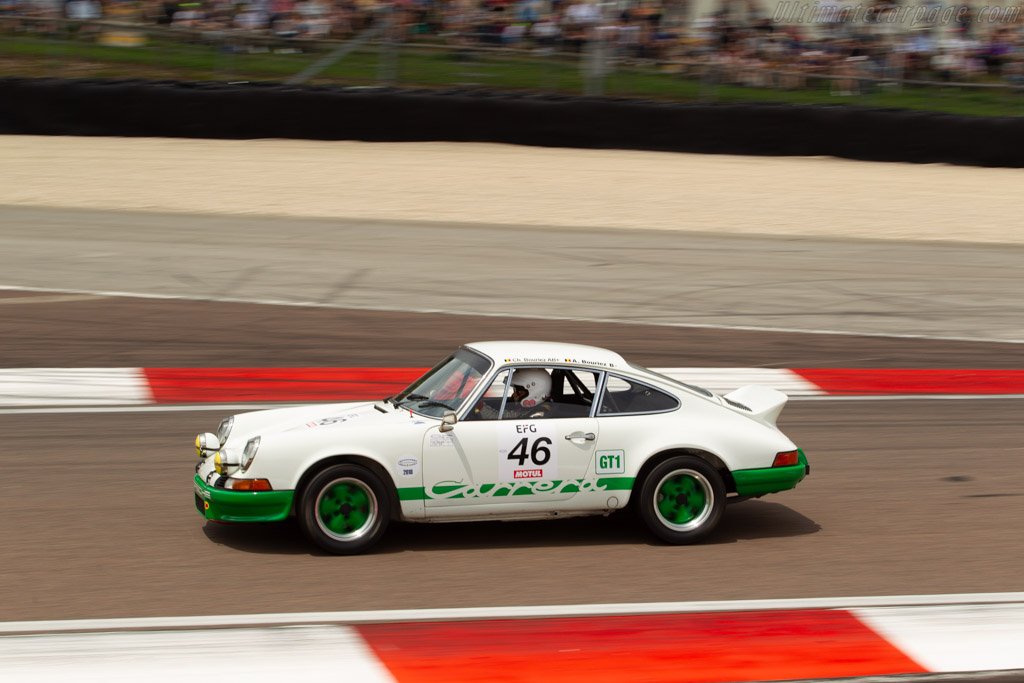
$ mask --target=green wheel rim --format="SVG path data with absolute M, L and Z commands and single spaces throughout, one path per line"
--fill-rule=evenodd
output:
M 698 528 L 710 517 L 714 503 L 714 492 L 708 479 L 702 473 L 689 469 L 679 469 L 671 472 L 661 479 L 656 489 L 654 507 L 659 520 L 667 527 L 676 531 L 688 531 Z
M 340 478 L 332 481 L 321 489 L 315 502 L 315 513 L 317 525 L 327 535 L 337 540 L 348 541 L 358 539 L 370 532 L 377 520 L 378 510 L 377 500 L 371 488 L 363 482 L 354 478 Z

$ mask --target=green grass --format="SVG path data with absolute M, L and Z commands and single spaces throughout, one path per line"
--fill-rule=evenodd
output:
M 9 34 L 0 36 L 0 76 L 47 77 L 87 77 L 233 81 L 253 80 L 282 81 L 304 69 L 321 55 L 308 53 L 284 54 L 273 50 L 265 53 L 231 52 L 213 46 L 158 39 L 136 48 L 109 47 L 75 38 L 61 39 Z M 653 67 L 620 68 L 607 76 L 602 87 L 604 95 L 687 101 L 702 99 L 730 102 L 759 101 L 765 102 L 850 104 L 940 111 L 958 114 L 1024 116 L 1024 95 L 1006 90 L 965 90 L 947 87 L 908 87 L 898 91 L 887 85 L 867 94 L 839 97 L 831 95 L 825 83 L 809 89 L 791 90 L 722 85 L 712 86 Z M 462 87 L 556 92 L 582 94 L 586 82 L 578 62 L 570 59 L 476 53 L 459 57 L 456 53 L 403 47 L 397 63 L 397 85 L 425 87 Z M 353 53 L 316 76 L 312 83 L 378 84 L 380 53 L 373 46 Z

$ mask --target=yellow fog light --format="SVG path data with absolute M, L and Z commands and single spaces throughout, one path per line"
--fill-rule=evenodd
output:
M 205 458 L 222 446 L 216 435 L 209 433 L 202 433 L 196 436 L 195 444 L 197 452 L 200 458 Z
M 231 460 L 228 454 L 222 451 L 217 451 L 214 455 L 214 467 L 217 474 L 227 474 L 229 469 L 236 468 L 241 464 L 236 460 Z

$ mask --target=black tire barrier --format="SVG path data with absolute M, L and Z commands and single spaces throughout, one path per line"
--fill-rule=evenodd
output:
M 73 80 L 0 78 L 0 134 L 215 138 L 220 139 L 288 138 L 321 140 L 490 142 L 541 146 L 776 156 L 831 156 L 864 160 L 1024 168 L 1024 117 L 961 116 L 934 112 L 835 105 L 794 105 L 763 103 L 676 103 L 641 100 L 457 89 L 431 90 L 329 86 L 294 86 L 277 83 L 225 83 L 84 79 Z

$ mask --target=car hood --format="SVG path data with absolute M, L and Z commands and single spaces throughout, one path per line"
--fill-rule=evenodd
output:
M 227 446 L 242 447 L 250 437 L 293 432 L 308 434 L 314 432 L 324 432 L 351 427 L 403 423 L 427 424 L 439 420 L 414 414 L 405 409 L 396 409 L 391 405 L 380 402 L 325 404 L 265 410 L 236 415 L 234 425 Z

